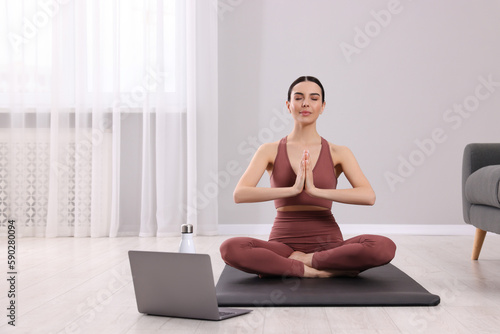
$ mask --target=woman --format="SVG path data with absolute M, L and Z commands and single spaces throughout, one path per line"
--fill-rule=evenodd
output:
M 291 133 L 279 141 L 261 145 L 234 190 L 234 199 L 236 203 L 259 202 L 273 200 L 278 212 L 268 241 L 244 237 L 230 238 L 221 245 L 220 249 L 223 260 L 229 265 L 244 271 L 262 276 L 276 275 L 311 277 L 355 276 L 361 271 L 388 263 L 394 258 L 396 245 L 387 237 L 372 235 L 361 235 L 344 241 L 340 230 L 331 212 L 332 201 L 350 204 L 373 205 L 375 201 L 375 193 L 360 168 L 352 152 L 346 147 L 329 143 L 319 135 L 316 129 L 316 121 L 325 109 L 325 96 L 323 87 L 319 80 L 310 76 L 303 76 L 293 82 L 288 91 L 287 107 L 294 120 L 294 127 Z M 353 189 L 336 189 L 337 179 L 343 172 Z M 265 170 L 270 174 L 271 188 L 256 187 Z

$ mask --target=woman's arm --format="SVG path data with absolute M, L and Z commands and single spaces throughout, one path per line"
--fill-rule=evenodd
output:
M 256 187 L 263 174 L 274 161 L 277 149 L 276 144 L 270 143 L 261 145 L 252 159 L 247 169 L 236 186 L 233 195 L 235 203 L 243 203 L 260 202 L 294 196 L 300 193 L 304 187 L 304 175 L 303 171 L 298 173 L 295 185 L 291 187 L 272 188 L 266 187 Z
M 335 156 L 343 171 L 353 188 L 351 189 L 321 189 L 314 186 L 312 170 L 307 160 L 305 164 L 305 172 L 306 176 L 305 189 L 309 195 L 330 200 L 337 202 L 349 204 L 368 205 L 374 205 L 376 198 L 375 194 L 369 182 L 363 173 L 359 165 L 352 152 L 346 147 L 336 146 L 332 155 Z

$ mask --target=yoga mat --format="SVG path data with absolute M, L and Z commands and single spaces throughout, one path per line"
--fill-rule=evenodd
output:
M 226 265 L 216 285 L 217 297 L 219 306 L 253 306 L 257 307 L 302 306 L 437 306 L 440 302 L 440 297 L 429 292 L 409 276 L 390 263 L 383 266 L 370 269 L 353 278 L 344 277 L 330 278 L 321 278 L 271 277 L 260 278 L 254 274 L 249 274 Z

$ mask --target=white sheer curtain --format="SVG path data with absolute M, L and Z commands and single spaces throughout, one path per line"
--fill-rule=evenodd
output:
M 195 225 L 195 232 L 202 234 L 216 234 L 217 227 L 217 155 L 217 0 L 160 0 L 12 1 L 0 1 L 0 33 L 2 37 L 0 56 L 0 226 L 6 226 L 8 219 L 16 220 L 19 236 L 164 236 L 180 234 L 180 225 L 187 222 Z

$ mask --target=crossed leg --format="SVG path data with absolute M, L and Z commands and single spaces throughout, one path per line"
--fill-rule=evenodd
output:
M 333 269 L 349 271 L 354 270 L 363 271 L 367 269 L 383 265 L 389 263 L 395 256 L 396 246 L 392 240 L 386 237 L 377 235 L 360 235 L 341 242 L 326 250 L 315 252 L 307 253 L 296 251 L 291 254 L 290 258 L 298 260 L 302 262 L 307 266 L 320 270 L 329 270 Z
M 224 241 L 220 247 L 222 257 L 226 264 L 246 272 L 264 275 L 283 275 L 303 277 L 304 273 L 304 264 L 300 261 L 287 258 L 295 251 L 290 247 L 283 243 L 271 241 L 266 241 L 258 239 L 246 237 L 235 237 Z
M 382 236 L 372 235 L 361 235 L 333 245 L 330 249 L 309 253 L 297 252 L 292 248 L 284 243 L 273 241 L 264 241 L 259 239 L 244 237 L 239 237 L 228 239 L 221 245 L 220 249 L 223 260 L 229 265 L 246 272 L 264 275 L 279 275 L 305 277 L 355 276 L 361 271 L 388 263 L 394 256 L 396 247 L 392 240 Z

